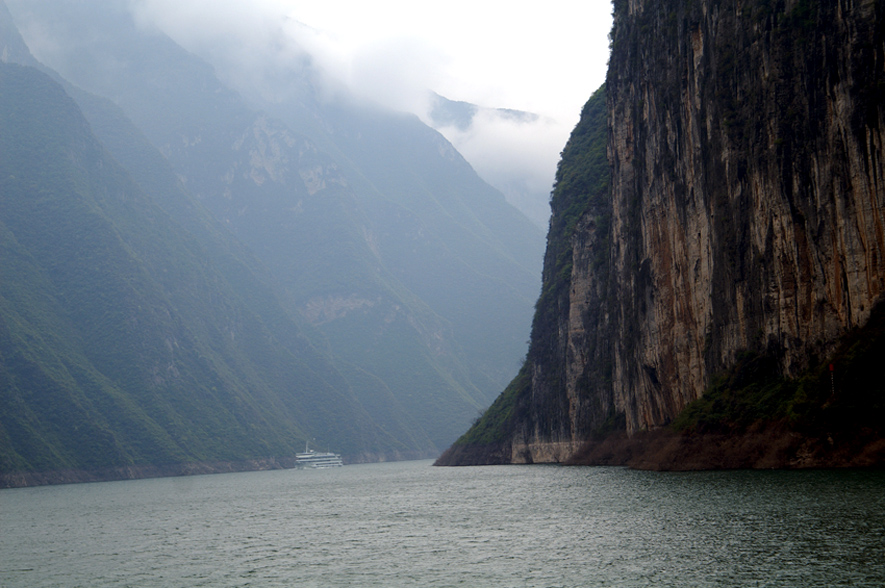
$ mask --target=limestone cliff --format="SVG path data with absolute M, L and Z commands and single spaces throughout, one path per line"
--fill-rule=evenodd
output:
M 771 358 L 780 377 L 793 379 L 832 355 L 846 334 L 864 325 L 885 291 L 885 135 L 885 4 L 872 0 L 615 0 L 611 61 L 606 86 L 606 120 L 589 117 L 590 102 L 563 155 L 552 200 L 553 211 L 544 276 L 544 294 L 539 302 L 521 387 L 509 389 L 507 409 L 493 435 L 487 422 L 485 446 L 467 434 L 446 459 L 461 461 L 566 461 L 593 436 L 620 426 L 630 435 L 668 425 L 689 403 L 701 397 L 716 375 L 732 369 L 740 357 L 752 352 Z M 574 179 L 589 172 L 584 136 L 606 128 L 609 189 L 595 193 Z

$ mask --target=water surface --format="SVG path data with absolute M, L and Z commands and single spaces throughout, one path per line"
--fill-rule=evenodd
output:
M 0 494 L 0 586 L 166 587 L 203 586 L 311 587 L 364 586 L 579 587 L 704 586 L 885 586 L 885 472 L 836 471 L 655 473 L 613 468 L 570 468 L 554 466 L 515 466 L 436 468 L 424 461 L 351 466 L 325 470 L 290 470 L 2 490 Z

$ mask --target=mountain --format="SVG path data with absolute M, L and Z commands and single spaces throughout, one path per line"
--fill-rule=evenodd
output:
M 547 229 L 550 213 L 548 200 L 553 176 L 541 179 L 542 174 L 528 161 L 521 162 L 517 153 L 508 153 L 502 138 L 491 144 L 482 140 L 493 136 L 512 137 L 513 133 L 534 138 L 556 122 L 537 114 L 514 109 L 485 107 L 462 101 L 454 101 L 435 93 L 430 93 L 429 104 L 425 117 L 430 125 L 441 132 L 476 165 L 479 173 L 506 196 L 507 200 L 540 227 Z M 490 150 L 496 152 L 496 157 L 489 157 Z
M 272 304 L 277 318 L 264 317 L 268 326 L 289 325 L 319 357 L 337 393 L 350 395 L 340 418 L 350 418 L 349 404 L 362 413 L 358 420 L 380 436 L 360 444 L 337 438 L 326 429 L 312 435 L 357 460 L 429 455 L 448 445 L 512 376 L 524 351 L 538 279 L 543 235 L 495 190 L 482 181 L 445 139 L 413 117 L 382 111 L 341 96 L 325 101 L 308 76 L 282 76 L 295 87 L 283 101 L 231 87 L 230 77 L 153 28 L 136 22 L 127 2 L 15 1 L 6 3 L 24 37 L 48 70 L 75 100 L 97 138 L 144 194 L 202 247 L 217 247 L 237 260 L 219 263 L 235 292 L 263 309 Z M 247 277 L 259 279 L 268 289 L 255 288 Z
M 429 113 L 430 120 L 435 128 L 452 126 L 462 131 L 468 130 L 474 122 L 476 117 L 481 114 L 492 115 L 504 118 L 508 118 L 518 122 L 529 123 L 535 122 L 539 119 L 539 115 L 529 112 L 511 109 L 499 108 L 492 109 L 483 107 L 463 101 L 454 101 L 434 93 Z
M 562 157 L 557 176 L 542 293 L 534 320 L 530 350 L 522 372 L 469 432 L 444 455 L 439 463 L 540 462 L 614 463 L 653 468 L 844 466 L 882 464 L 885 393 L 875 371 L 883 349 L 885 225 L 882 152 L 885 75 L 885 11 L 879 3 L 758 2 L 699 2 L 669 5 L 650 2 L 615 2 L 612 51 L 606 85 L 588 103 Z
M 34 68 L 2 63 L 0 67 L 0 198 L 2 249 L 0 271 L 0 369 L 3 385 L 0 415 L 0 467 L 5 485 L 49 481 L 125 477 L 158 473 L 180 473 L 197 464 L 289 458 L 313 437 L 355 458 L 364 453 L 426 451 L 430 441 L 405 444 L 409 433 L 396 429 L 387 432 L 370 417 L 328 355 L 316 349 L 247 254 L 191 207 L 193 225 L 205 222 L 200 239 L 184 229 L 153 201 L 99 142 L 76 104 L 56 82 Z

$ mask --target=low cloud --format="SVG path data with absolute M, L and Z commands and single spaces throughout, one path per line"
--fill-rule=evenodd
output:
M 358 95 L 391 109 L 419 114 L 423 114 L 429 110 L 431 95 L 428 90 L 436 86 L 442 74 L 446 58 L 443 54 L 418 39 L 412 38 L 397 38 L 375 43 L 366 47 L 354 57 L 348 86 Z
M 451 126 L 438 128 L 470 163 L 481 177 L 504 193 L 508 200 L 542 228 L 546 228 L 549 212 L 549 197 L 552 187 L 559 155 L 572 126 L 546 117 L 535 117 L 528 119 L 510 116 L 500 110 L 479 108 L 467 129 Z
M 321 84 L 321 69 L 314 67 L 314 57 L 297 39 L 311 37 L 311 31 L 299 23 L 288 20 L 282 7 L 273 2 L 246 2 L 239 0 L 132 0 L 131 7 L 135 20 L 142 28 L 157 28 L 189 51 L 201 57 L 214 66 L 218 77 L 251 99 L 272 102 L 280 102 L 297 97 L 303 90 L 305 77 L 314 83 Z
M 310 27 L 290 16 L 286 6 L 274 1 L 212 0 L 132 0 L 131 7 L 136 20 L 142 27 L 159 29 L 185 48 L 212 64 L 221 78 L 249 98 L 275 103 L 295 98 L 309 86 L 321 100 L 344 91 L 394 110 L 417 112 L 426 109 L 426 89 L 432 87 L 445 62 L 445 56 L 417 38 L 397 38 L 374 42 L 353 53 L 345 52 L 330 34 Z
M 278 103 L 299 98 L 307 87 L 319 100 L 346 93 L 394 110 L 412 112 L 434 127 L 430 114 L 434 91 L 452 84 L 448 70 L 450 58 L 432 43 L 416 37 L 381 38 L 348 48 L 328 32 L 314 29 L 295 19 L 284 4 L 270 0 L 247 2 L 240 0 L 131 0 L 132 10 L 141 26 L 159 28 L 188 50 L 210 62 L 223 80 L 252 101 Z M 484 179 L 506 194 L 508 200 L 544 229 L 549 215 L 549 196 L 559 155 L 579 113 L 565 122 L 541 115 L 530 119 L 509 116 L 496 108 L 479 108 L 468 127 L 435 126 L 449 139 Z M 503 56 L 501 66 L 513 67 Z M 512 106 L 508 104 L 490 104 L 495 107 Z

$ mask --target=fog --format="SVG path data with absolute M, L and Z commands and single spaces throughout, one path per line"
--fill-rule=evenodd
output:
M 518 12 L 509 4 L 489 2 L 468 11 L 463 3 L 446 4 L 446 14 L 428 13 L 427 7 L 389 1 L 372 4 L 332 2 L 323 8 L 304 2 L 272 0 L 131 0 L 130 7 L 141 27 L 160 29 L 185 48 L 212 63 L 220 77 L 252 101 L 281 102 L 302 98 L 306 82 L 321 101 L 349 94 L 391 109 L 413 113 L 433 127 L 429 112 L 433 92 L 481 106 L 469 127 L 437 126 L 485 180 L 504 192 L 509 201 L 545 230 L 549 212 L 548 201 L 558 158 L 587 98 L 604 80 L 611 5 L 600 1 L 591 9 L 572 2 L 554 2 L 544 10 L 551 14 Z M 502 117 L 497 108 L 524 110 L 539 115 L 531 118 Z M 563 44 L 566 37 L 576 38 L 568 45 Z
M 565 139 L 572 128 L 572 124 L 545 117 L 536 117 L 532 120 L 516 119 L 491 110 L 481 110 L 474 116 L 469 129 L 461 130 L 453 126 L 438 128 L 449 139 L 485 180 L 503 192 L 510 202 L 545 230 L 549 211 L 548 201 L 556 167 Z

